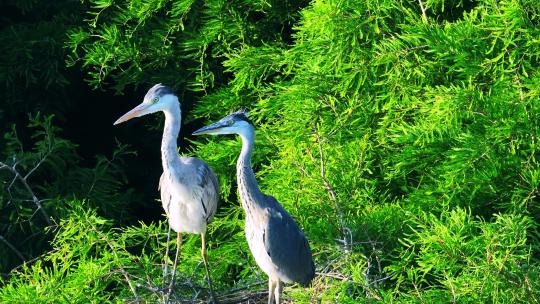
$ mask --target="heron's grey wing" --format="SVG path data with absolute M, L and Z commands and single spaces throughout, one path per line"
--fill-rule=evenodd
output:
M 169 210 L 170 204 L 172 200 L 172 196 L 170 191 L 170 187 L 168 182 L 165 176 L 165 173 L 162 173 L 161 177 L 159 182 L 158 191 L 160 191 L 162 206 L 168 218 L 169 214 Z
M 267 222 L 266 228 L 263 234 L 263 239 L 265 248 L 273 263 L 278 267 L 279 271 L 290 279 L 304 286 L 309 285 L 315 274 L 315 269 L 309 244 L 304 234 L 300 229 L 295 221 L 277 201 L 274 197 L 266 195 L 268 208 L 266 208 Z
M 219 199 L 219 185 L 218 180 L 215 174 L 208 164 L 201 160 L 196 159 L 198 160 L 197 177 L 198 185 L 201 190 L 201 195 L 200 199 L 204 209 L 206 213 L 206 220 L 208 224 L 212 219 L 216 212 Z

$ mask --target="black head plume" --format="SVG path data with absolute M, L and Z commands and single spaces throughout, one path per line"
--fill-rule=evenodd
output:
M 253 125 L 252 121 L 248 118 L 249 113 L 244 109 L 241 109 L 229 115 L 229 117 L 230 117 L 236 121 L 238 121 L 242 120 L 248 122 L 248 123 Z
M 172 89 L 171 88 L 160 83 L 157 84 L 150 88 L 145 97 L 145 99 L 147 98 L 156 97 L 160 97 L 160 98 L 165 95 L 171 94 L 174 95 L 174 93 Z

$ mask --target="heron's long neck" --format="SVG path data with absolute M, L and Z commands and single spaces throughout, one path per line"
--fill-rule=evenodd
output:
M 253 171 L 250 160 L 255 139 L 254 130 L 252 129 L 244 134 L 240 134 L 242 141 L 242 150 L 237 162 L 237 179 L 239 192 L 243 207 L 246 211 L 250 211 L 254 207 L 265 207 L 261 205 L 264 201 L 263 195 L 260 190 Z
M 180 130 L 181 120 L 181 113 L 179 105 L 165 111 L 164 110 L 165 118 L 165 122 L 162 141 L 161 148 L 163 170 L 166 172 L 170 172 L 170 170 L 181 166 L 180 160 L 178 156 L 177 138 Z

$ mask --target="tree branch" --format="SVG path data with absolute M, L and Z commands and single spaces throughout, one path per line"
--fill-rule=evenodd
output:
M 141 301 L 132 282 L 131 281 L 127 272 L 124 268 L 124 267 L 119 264 L 118 263 L 118 267 L 120 271 L 124 277 L 128 285 L 136 300 L 134 301 L 137 303 L 141 303 Z M 87 222 L 91 227 L 93 231 L 97 234 L 106 242 L 114 256 L 118 261 L 119 258 L 117 252 L 116 254 L 116 249 L 113 245 L 109 240 L 106 235 L 97 229 L 91 222 L 87 220 Z
M 351 236 L 350 230 L 345 224 L 343 211 L 339 203 L 338 198 L 334 189 L 329 181 L 326 176 L 325 159 L 323 150 L 322 145 L 322 141 L 320 136 L 317 130 L 314 132 L 318 144 L 319 150 L 320 173 L 325 189 L 333 202 L 337 213 L 340 226 L 342 233 L 342 240 L 343 244 L 348 251 L 353 240 L 349 240 L 349 238 L 353 238 Z
M 26 261 L 26 259 L 19 250 L 6 239 L 2 236 L 0 234 L 0 241 L 1 241 L 5 244 L 24 262 Z
M 426 24 L 427 22 L 427 17 L 426 10 L 421 0 L 418 0 L 422 13 L 422 19 L 423 19 Z
M 233 289 L 230 290 L 223 295 L 226 295 L 233 294 L 238 292 L 241 291 L 253 288 L 259 286 L 264 285 L 268 282 L 265 280 L 261 280 L 263 281 L 260 281 L 243 286 Z
M 223 304 L 244 303 L 262 303 L 262 299 L 261 298 L 267 295 L 269 291 L 263 290 L 259 290 L 261 291 L 255 291 L 247 293 L 242 293 L 231 296 L 232 297 L 225 296 L 219 299 L 219 303 Z
M 332 278 L 337 280 L 346 281 L 350 281 L 351 279 L 351 277 L 338 273 L 332 273 L 316 272 L 316 275 L 321 276 Z
M 14 179 L 8 188 L 9 188 L 13 185 L 14 181 L 18 179 L 23 185 L 28 192 L 32 196 L 32 200 L 36 206 L 38 212 L 39 210 L 45 220 L 49 226 L 53 226 L 49 216 L 43 208 L 40 201 L 35 194 L 27 182 L 27 178 L 29 177 L 30 173 L 34 172 L 37 167 L 43 162 L 44 157 L 27 175 L 23 177 L 17 170 L 15 167 L 17 165 L 10 166 L 0 161 L 0 169 L 6 169 L 10 171 L 14 174 Z

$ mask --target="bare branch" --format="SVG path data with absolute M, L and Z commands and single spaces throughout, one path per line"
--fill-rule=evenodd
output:
M 419 289 L 418 288 L 418 287 L 414 282 L 412 283 L 416 293 L 418 297 L 418 298 L 422 304 L 425 303 L 423 299 L 422 295 Z
M 335 279 L 344 281 L 347 280 L 347 281 L 352 279 L 351 278 L 350 276 L 346 276 L 342 274 L 338 273 L 333 273 L 317 272 L 316 274 L 319 276 L 329 277 Z
M 334 189 L 329 181 L 326 176 L 325 158 L 321 138 L 317 130 L 314 133 L 316 137 L 319 149 L 320 174 L 323 182 L 324 183 L 324 187 L 334 204 L 337 213 L 341 231 L 342 233 L 342 240 L 340 240 L 343 244 L 346 250 L 349 250 L 352 240 L 352 234 L 350 228 L 346 227 L 344 219 L 345 217 L 340 204 L 339 203 L 338 198 Z
M 244 293 L 236 294 L 230 297 L 225 296 L 219 298 L 219 303 L 223 304 L 244 303 L 253 303 L 253 301 L 256 303 L 262 303 L 262 298 L 266 296 L 269 292 L 265 290 L 260 290 L 258 291 L 253 291 L 248 293 Z
M 0 169 L 6 169 L 10 171 L 14 174 L 14 180 L 10 184 L 9 188 L 12 186 L 15 180 L 19 180 L 23 185 L 28 192 L 32 196 L 32 200 L 46 221 L 49 226 L 53 226 L 49 216 L 46 212 L 42 207 L 41 202 L 37 197 L 27 182 L 26 178 L 30 175 L 28 174 L 24 177 L 20 174 L 16 168 L 16 164 L 9 166 L 2 162 L 0 162 Z M 40 161 L 37 166 L 30 171 L 33 172 L 38 165 L 42 163 L 42 161 Z
M 25 266 L 28 266 L 41 259 L 50 254 L 51 254 L 52 251 L 48 251 L 43 253 L 38 256 L 26 261 L 23 263 L 11 269 L 10 272 L 13 273 L 17 271 L 18 271 Z
M 376 284 L 380 282 L 383 282 L 388 279 L 392 278 L 395 274 L 396 273 L 392 273 L 382 278 L 380 278 L 376 280 L 374 280 L 370 282 L 369 283 L 370 286 Z
M 234 293 L 245 290 L 253 288 L 259 286 L 264 285 L 268 282 L 265 280 L 261 281 L 260 281 L 243 286 L 233 289 L 224 294 L 225 295 L 233 294 Z
M 124 267 L 119 264 L 118 263 L 118 267 L 120 271 L 124 277 L 128 285 L 136 300 L 134 301 L 137 303 L 141 303 L 141 301 L 132 282 L 131 281 L 127 272 L 124 268 Z M 105 235 L 94 226 L 91 222 L 87 220 L 88 223 L 91 227 L 93 231 L 97 234 L 106 242 L 114 256 L 118 261 L 119 258 L 116 249 L 107 237 L 106 235 Z
M 37 168 L 40 167 L 43 162 L 47 159 L 50 154 L 52 150 L 52 149 L 50 146 L 47 152 L 39 161 L 24 177 L 23 179 L 26 181 L 28 177 L 32 175 Z
M 422 13 L 422 18 L 425 24 L 426 22 L 427 24 L 427 17 L 426 10 L 421 0 L 418 0 Z
M 2 241 L 8 247 L 24 262 L 26 261 L 26 259 L 19 250 L 18 251 L 14 245 L 13 245 L 6 239 L 2 236 L 0 234 L 0 241 Z

